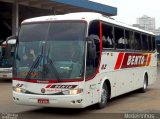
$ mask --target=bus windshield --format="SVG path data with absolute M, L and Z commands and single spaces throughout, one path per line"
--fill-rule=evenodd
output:
M 15 77 L 20 78 L 28 79 L 47 80 L 61 79 L 65 80 L 70 79 L 68 80 L 80 79 L 83 77 L 84 69 L 84 63 L 85 41 L 85 30 L 86 24 L 83 22 L 75 22 L 71 21 L 73 22 L 52 22 L 38 23 L 22 24 L 18 39 L 19 41 L 17 45 L 16 60 L 14 73 Z

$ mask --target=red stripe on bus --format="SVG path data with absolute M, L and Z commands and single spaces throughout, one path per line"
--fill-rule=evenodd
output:
M 123 58 L 124 54 L 125 53 L 119 53 L 118 57 L 114 70 L 115 70 L 119 69 L 122 63 Z
M 53 85 L 50 84 L 45 87 L 45 88 L 49 88 Z
M 43 80 L 35 79 L 31 79 L 17 78 L 13 78 L 13 80 L 21 81 L 25 82 L 36 83 L 42 83 L 40 84 L 44 83 L 42 84 L 55 83 L 61 83 L 74 82 L 80 82 L 84 80 L 82 79 L 77 79 L 67 80 L 69 79 L 65 80 L 65 79 L 60 80 L 60 82 L 57 80 L 51 79 L 53 80 Z
M 151 54 L 149 54 L 148 57 L 147 65 L 145 66 L 149 66 L 151 59 Z
M 102 46 L 103 48 L 102 43 L 102 36 L 103 38 L 102 34 L 103 30 L 102 32 L 102 22 L 100 22 L 100 54 L 98 67 L 98 73 L 99 73 L 101 61 L 102 55 Z

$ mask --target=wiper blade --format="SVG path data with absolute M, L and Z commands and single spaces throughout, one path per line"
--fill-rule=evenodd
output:
M 36 67 L 38 67 L 39 64 L 42 59 L 43 56 L 41 55 L 39 55 L 34 62 L 31 67 L 25 78 L 25 79 L 29 79 L 30 77 L 30 75 Z
M 49 66 L 51 66 L 51 70 L 52 74 L 55 74 L 55 76 L 60 83 L 61 81 L 61 79 L 58 72 L 55 67 L 53 59 L 51 59 L 47 56 L 46 55 L 47 63 L 49 63 Z
M 36 59 L 32 66 L 31 67 L 28 73 L 27 72 L 27 77 L 26 75 L 25 79 L 29 79 L 30 78 L 30 74 L 32 73 L 35 68 L 37 68 L 43 57 L 44 57 L 44 60 L 46 56 L 47 62 L 49 65 L 50 67 L 51 65 L 51 70 L 52 74 L 55 74 L 56 79 L 57 77 L 58 82 L 62 82 L 61 81 L 59 74 L 56 69 L 54 65 L 53 60 L 52 61 L 49 57 L 48 59 L 48 56 L 39 55 Z M 45 70 L 44 67 L 42 68 Z M 44 66 L 44 64 L 42 65 Z
M 38 56 L 36 59 L 33 63 L 30 69 L 25 78 L 25 79 L 29 79 L 30 77 L 30 75 L 36 67 L 38 67 L 39 64 L 43 57 L 44 50 L 43 52 L 44 48 L 42 44 L 41 54 L 39 55 Z

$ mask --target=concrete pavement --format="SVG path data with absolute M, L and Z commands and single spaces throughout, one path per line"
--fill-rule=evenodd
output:
M 99 110 L 96 109 L 95 106 L 91 106 L 84 109 L 66 109 L 50 108 L 46 108 L 30 106 L 16 105 L 12 100 L 12 88 L 11 81 L 1 81 L 0 84 L 0 112 L 2 113 L 0 117 L 1 119 L 4 115 L 9 114 L 18 114 L 18 119 L 26 119 L 29 117 L 34 118 L 38 117 L 39 118 L 43 118 L 47 119 L 54 118 L 84 118 L 92 118 L 92 119 L 101 117 L 102 118 L 107 118 L 105 117 L 118 119 L 120 118 L 124 118 L 124 113 L 159 113 L 160 115 L 160 69 L 159 67 L 157 80 L 154 84 L 149 86 L 148 91 L 145 93 L 140 93 L 137 91 L 132 92 L 115 98 L 111 100 L 106 108 Z

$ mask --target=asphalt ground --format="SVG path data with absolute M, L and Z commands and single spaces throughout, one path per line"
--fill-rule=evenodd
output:
M 86 119 L 116 119 L 123 119 L 125 118 L 130 119 L 132 118 L 141 119 L 142 117 L 146 119 L 160 119 L 160 67 L 158 67 L 158 72 L 157 81 L 153 84 L 149 86 L 147 92 L 145 93 L 141 93 L 137 90 L 112 99 L 110 101 L 106 108 L 98 110 L 95 106 L 91 106 L 84 109 L 72 109 L 52 108 L 47 108 L 31 106 L 16 105 L 13 101 L 12 98 L 12 89 L 11 80 L 0 80 L 0 119 L 35 119 L 33 118 L 40 119 L 73 119 L 77 119 L 81 118 Z

